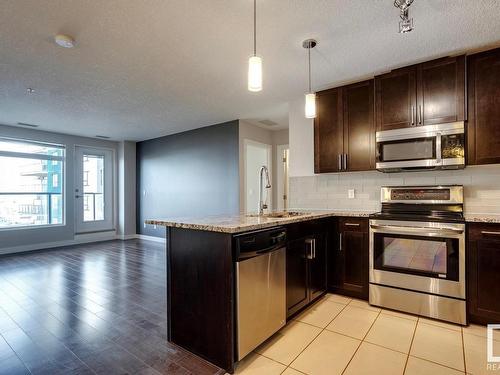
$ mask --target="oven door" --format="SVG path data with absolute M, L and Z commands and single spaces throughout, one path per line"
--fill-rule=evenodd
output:
M 370 283 L 378 284 L 463 299 L 465 298 L 465 225 L 452 223 L 420 222 L 384 220 L 370 220 Z

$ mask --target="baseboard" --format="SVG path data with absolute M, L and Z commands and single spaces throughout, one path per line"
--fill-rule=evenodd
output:
M 140 238 L 157 242 L 165 242 L 165 239 L 154 237 L 134 234 L 124 235 L 119 234 L 117 235 L 115 231 L 106 231 L 108 232 L 103 232 L 84 234 L 79 234 L 74 236 L 75 239 L 69 240 L 41 243 L 18 246 L 6 248 L 0 248 L 0 255 L 19 253 L 31 251 L 41 250 L 74 245 L 96 242 L 111 240 L 127 240 Z
M 147 235 L 137 234 L 135 238 L 146 240 L 153 241 L 153 242 L 166 243 L 166 238 L 160 237 L 149 236 Z

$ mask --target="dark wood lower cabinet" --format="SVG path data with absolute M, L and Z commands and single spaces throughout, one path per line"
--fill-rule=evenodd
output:
M 368 254 L 369 250 L 368 235 L 368 219 L 360 218 L 340 218 L 336 235 L 336 242 L 334 246 L 330 246 L 328 256 L 328 261 L 329 267 L 328 278 L 329 290 L 333 292 L 361 299 L 368 299 Z
M 500 284 L 500 225 L 496 224 L 469 224 L 468 229 L 467 270 L 467 295 L 469 318 L 470 322 L 482 324 L 495 323 L 500 323 L 500 294 L 499 290 Z
M 328 227 L 332 221 L 326 220 L 320 220 L 288 226 L 288 232 L 289 240 L 287 246 L 287 318 L 301 310 L 313 301 L 325 293 L 327 289 L 327 267 Z

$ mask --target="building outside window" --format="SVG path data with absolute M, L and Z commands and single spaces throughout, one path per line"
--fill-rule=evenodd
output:
M 65 148 L 62 146 L 19 140 L 0 138 L 0 229 L 46 225 L 64 224 L 63 178 L 65 157 Z

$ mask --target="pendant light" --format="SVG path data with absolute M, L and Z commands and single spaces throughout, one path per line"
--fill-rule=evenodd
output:
M 254 0 L 254 26 L 253 43 L 254 47 L 253 54 L 249 59 L 248 68 L 248 90 L 252 92 L 258 92 L 262 90 L 262 58 L 256 55 L 256 49 L 256 0 Z
M 308 50 L 308 91 L 305 95 L 305 118 L 316 118 L 316 97 L 315 93 L 311 90 L 311 49 L 317 45 L 317 41 L 313 39 L 308 39 L 303 42 L 303 47 Z

